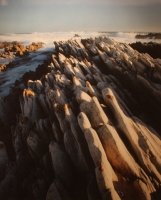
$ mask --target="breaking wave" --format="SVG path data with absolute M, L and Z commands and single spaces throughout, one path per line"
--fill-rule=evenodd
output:
M 0 36 L 0 41 L 6 41 L 10 42 L 13 41 L 17 41 L 23 43 L 24 45 L 28 45 L 32 43 L 33 42 L 42 42 L 45 44 L 50 44 L 54 42 L 54 41 L 67 40 L 73 38 L 73 37 L 75 34 L 80 36 L 80 38 L 95 37 L 102 34 L 105 35 L 107 35 L 112 38 L 119 42 L 130 43 L 138 41 L 147 42 L 152 40 L 154 39 L 149 40 L 149 39 L 144 40 L 136 39 L 135 36 L 138 33 L 136 32 L 86 32 L 82 31 L 78 32 L 73 31 L 69 32 L 42 32 L 24 33 L 20 33 L 2 34 Z M 155 42 L 158 42 L 156 39 Z
M 25 45 L 29 45 L 33 42 L 43 42 L 45 47 L 41 49 L 36 52 L 31 53 L 28 57 L 28 61 L 25 62 L 23 58 L 20 58 L 20 64 L 14 68 L 6 70 L 6 71 L 0 73 L 0 97 L 7 95 L 11 86 L 14 84 L 15 80 L 20 78 L 26 72 L 30 70 L 33 70 L 47 58 L 47 55 L 50 55 L 54 50 L 54 46 L 53 42 L 56 41 L 61 41 L 70 39 L 77 35 L 77 39 L 80 38 L 85 38 L 96 37 L 100 35 L 104 35 L 108 36 L 112 38 L 118 42 L 127 43 L 132 43 L 137 41 L 146 42 L 152 41 L 159 42 L 161 41 L 147 39 L 139 40 L 134 37 L 138 33 L 132 32 L 83 32 L 85 31 L 78 32 L 72 31 L 70 32 L 44 32 L 22 33 L 0 34 L 0 41 L 9 41 L 7 42 L 17 41 Z M 4 60 L 0 60 L 0 64 L 5 63 L 7 64 L 10 60 L 8 59 L 2 59 Z

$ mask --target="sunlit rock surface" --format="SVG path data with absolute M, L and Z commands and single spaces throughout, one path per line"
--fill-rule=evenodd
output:
M 116 200 L 134 200 L 138 199 L 145 200 L 158 200 L 161 196 L 161 87 L 161 64 L 160 59 L 154 59 L 147 54 L 141 54 L 126 44 L 119 43 L 107 37 L 101 36 L 97 38 L 85 39 L 81 41 L 71 40 L 64 42 L 55 42 L 56 53 L 53 53 L 47 63 L 48 73 L 43 75 L 40 80 L 29 80 L 19 99 L 16 103 L 20 105 L 21 111 L 17 115 L 17 124 L 12 123 L 9 114 L 12 108 L 6 105 L 5 100 L 0 101 L 0 170 L 0 198 L 5 199 L 14 199 L 37 200 L 41 199 L 52 200 L 105 200 L 109 199 Z M 9 148 L 13 148 L 14 154 L 11 159 Z M 12 143 L 6 143 L 9 137 Z

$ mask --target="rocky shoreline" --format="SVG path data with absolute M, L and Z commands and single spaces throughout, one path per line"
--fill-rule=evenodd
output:
M 161 59 L 154 59 L 148 54 L 142 54 L 132 49 L 129 45 L 116 42 L 107 37 L 100 37 L 93 39 L 88 39 L 79 41 L 71 40 L 64 42 L 55 42 L 56 52 L 52 54 L 50 59 L 37 67 L 36 72 L 29 72 L 24 75 L 21 80 L 17 80 L 14 87 L 8 96 L 0 100 L 0 193 L 1 199 L 47 200 L 78 200 L 125 199 L 129 200 L 144 199 L 159 200 L 161 193 L 161 126 L 160 122 L 161 114 Z M 24 89 L 19 85 L 24 84 Z
M 20 43 L 16 41 L 12 42 L 0 42 L 0 49 L 4 49 L 4 51 L 1 51 L 0 54 L 0 59 L 12 59 L 16 57 L 22 57 L 27 55 L 31 52 L 36 51 L 41 48 L 43 47 L 43 43 L 37 43 L 33 42 L 33 43 L 27 46 L 25 46 Z M 0 67 L 0 72 L 6 70 L 4 69 L 10 68 L 14 66 L 14 64 L 11 60 L 9 63 L 10 64 L 1 64 Z
M 153 39 L 161 39 L 161 33 L 150 33 L 146 34 L 137 34 L 135 37 L 135 38 L 140 39 L 148 39 L 146 38 Z

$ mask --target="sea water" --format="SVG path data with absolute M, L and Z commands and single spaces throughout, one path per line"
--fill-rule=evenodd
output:
M 83 32 L 47 32 L 41 33 L 37 32 L 31 33 L 25 33 L 21 34 L 17 33 L 9 34 L 1 34 L 0 37 L 0 41 L 5 41 L 10 42 L 17 41 L 23 44 L 24 45 L 28 45 L 32 43 L 33 42 L 42 42 L 44 43 L 44 47 L 35 52 L 31 52 L 28 56 L 20 58 L 6 59 L 2 59 L 0 60 L 0 64 L 4 63 L 8 64 L 11 60 L 16 59 L 18 62 L 14 68 L 8 69 L 6 71 L 0 72 L 0 97 L 4 97 L 8 94 L 11 87 L 12 86 L 13 86 L 15 81 L 23 76 L 23 74 L 31 70 L 34 71 L 38 65 L 43 63 L 43 61 L 49 57 L 54 50 L 54 46 L 53 42 L 56 41 L 63 41 L 71 39 L 73 39 L 75 35 L 76 34 L 80 36 L 76 38 L 78 39 L 88 38 L 92 37 L 96 37 L 100 35 L 105 35 L 110 37 L 118 42 L 124 43 L 128 43 L 127 44 L 139 41 L 142 42 L 147 42 L 151 41 L 160 43 L 161 41 L 161 40 L 147 39 L 136 39 L 135 36 L 138 33 L 132 32 L 87 32 L 81 31 Z

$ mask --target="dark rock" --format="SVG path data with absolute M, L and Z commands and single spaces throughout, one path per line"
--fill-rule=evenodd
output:
M 141 53 L 148 53 L 151 57 L 156 58 L 161 58 L 161 44 L 160 44 L 153 42 L 145 43 L 138 42 L 130 44 L 129 44 L 131 47 Z
M 14 62 L 10 61 L 8 65 L 7 63 L 7 68 L 13 68 L 15 66 Z
M 23 56 L 24 55 L 23 51 L 19 50 L 18 50 L 15 55 L 18 56 Z
M 6 173 L 5 175 L 5 179 L 1 182 L 0 187 L 0 194 L 1 200 L 5 200 L 9 198 L 10 196 L 14 197 L 18 191 L 18 186 L 17 188 L 18 184 L 17 173 L 17 168 L 16 163 L 10 163 L 7 167 Z
M 161 39 L 161 33 L 150 33 L 146 34 L 137 34 L 135 37 L 135 38 L 140 39 L 148 39 L 146 38 L 151 39 Z
M 20 83 L 20 81 L 18 80 L 15 81 L 15 86 L 18 86 Z
M 74 37 L 81 37 L 77 34 L 75 34 Z
M 27 84 L 27 81 L 30 80 L 36 80 L 42 78 L 40 77 L 44 75 L 42 74 L 45 74 L 49 72 L 48 66 L 48 62 L 47 60 L 43 62 L 45 63 L 37 66 L 39 67 L 37 67 L 35 73 L 34 71 L 30 71 L 25 73 L 22 78 L 22 82 L 25 84 Z

